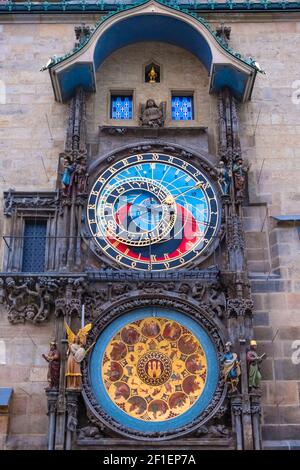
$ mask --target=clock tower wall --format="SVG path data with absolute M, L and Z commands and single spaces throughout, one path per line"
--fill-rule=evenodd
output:
M 80 21 L 64 11 L 54 17 L 47 12 L 37 15 L 24 10 L 24 18 L 11 11 L 3 17 L 3 66 L 6 89 L 6 104 L 1 103 L 2 125 L 0 187 L 3 192 L 4 211 L 0 217 L 0 256 L 3 269 L 0 278 L 0 387 L 15 389 L 10 405 L 10 424 L 8 441 L 0 415 L 0 446 L 11 448 L 45 448 L 47 444 L 47 402 L 44 389 L 47 384 L 47 364 L 40 355 L 47 352 L 49 339 L 57 338 L 63 359 L 66 345 L 62 320 L 67 319 L 74 329 L 79 328 L 83 304 L 87 322 L 113 310 L 114 319 L 141 305 L 141 298 L 147 307 L 156 300 L 161 305 L 195 316 L 202 304 L 213 318 L 220 335 L 220 352 L 228 338 L 239 346 L 239 322 L 245 317 L 247 347 L 253 335 L 257 339 L 259 355 L 266 351 L 268 357 L 262 362 L 262 410 L 253 398 L 250 409 L 245 360 L 243 355 L 243 403 L 236 401 L 231 408 L 237 424 L 242 413 L 245 436 L 250 434 L 249 415 L 251 411 L 256 426 L 258 415 L 262 411 L 262 437 L 268 446 L 283 446 L 285 441 L 299 441 L 299 290 L 299 219 L 297 201 L 299 197 L 299 131 L 299 105 L 293 83 L 299 55 L 295 44 L 299 38 L 298 14 L 262 12 L 258 14 L 227 12 L 226 23 L 233 33 L 230 45 L 257 57 L 268 73 L 267 77 L 258 74 L 251 101 L 237 104 L 236 114 L 228 97 L 209 93 L 209 79 L 207 71 L 198 59 L 185 49 L 165 43 L 150 41 L 120 48 L 108 56 L 96 72 L 97 93 L 78 94 L 63 104 L 53 100 L 50 76 L 38 71 L 50 54 L 62 54 L 74 46 L 74 28 Z M 142 279 L 131 269 L 127 279 L 119 266 L 107 264 L 102 252 L 92 253 L 83 239 L 88 234 L 85 219 L 88 191 L 102 170 L 129 154 L 163 151 L 201 168 L 200 162 L 208 160 L 215 169 L 229 141 L 220 130 L 224 124 L 224 110 L 239 118 L 239 135 L 244 159 L 251 164 L 246 180 L 243 207 L 237 202 L 238 214 L 243 220 L 244 237 L 240 236 L 240 226 L 236 218 L 227 218 L 229 231 L 219 248 L 199 266 L 191 266 L 187 273 L 180 269 L 162 279 Z M 39 272 L 28 272 L 22 265 L 25 220 L 43 221 L 40 228 L 52 237 L 47 253 L 47 266 Z M 71 201 L 67 189 L 62 186 L 65 158 L 73 152 L 78 156 L 87 155 L 88 177 L 85 168 L 79 179 L 81 188 Z M 158 107 L 163 103 L 164 125 L 153 128 L 141 127 L 139 119 L 143 107 L 151 97 Z M 172 96 L 193 97 L 194 119 L 187 121 L 172 120 Z M 132 95 L 132 120 L 111 119 L 111 97 Z M 65 403 L 64 372 L 61 368 L 59 414 L 65 418 L 72 415 L 73 396 L 69 396 L 68 411 Z M 227 448 L 232 444 L 224 430 L 213 426 L 201 428 L 195 438 L 198 443 L 210 433 L 217 432 Z M 160 82 L 146 82 L 145 70 L 152 62 L 160 68 Z M 224 20 L 224 15 L 215 11 L 205 15 L 215 29 Z M 56 448 L 64 447 L 62 423 L 58 419 Z M 82 13 L 87 24 L 93 24 L 99 15 Z M 228 277 L 221 273 L 222 285 L 220 290 L 220 268 L 225 266 L 231 262 Z M 109 432 L 100 426 L 100 441 L 105 444 Z M 255 427 L 256 446 L 260 447 L 260 432 Z M 49 411 L 53 412 L 53 403 L 51 393 L 48 397 Z M 231 276 L 232 271 L 245 273 L 240 278 Z M 80 117 L 86 117 L 86 134 L 76 108 Z M 220 190 L 215 172 L 212 182 Z M 83 446 L 90 438 L 83 433 Z M 179 271 L 183 278 L 175 280 Z M 232 252 L 226 251 L 227 241 Z M 284 68 L 279 58 L 284 57 Z
M 206 69 L 196 57 L 187 50 L 166 43 L 154 42 L 141 42 L 117 50 L 106 59 L 97 71 L 97 93 L 90 98 L 87 105 L 88 131 L 90 140 L 93 144 L 93 154 L 102 155 L 115 148 L 128 144 L 134 144 L 140 141 L 154 136 L 163 140 L 198 150 L 199 148 L 207 152 L 214 153 L 216 125 L 215 120 L 215 98 L 209 94 L 209 79 Z M 165 111 L 164 128 L 152 133 L 144 129 L 137 129 L 140 125 L 141 108 L 149 99 L 154 99 L 157 105 L 165 102 Z M 125 94 L 132 95 L 132 114 L 131 119 L 119 119 L 111 117 L 111 101 L 113 96 Z M 172 116 L 172 98 L 176 95 L 192 97 L 193 115 L 192 120 L 176 120 Z M 159 82 L 150 83 L 145 80 L 145 66 L 152 61 L 158 62 L 160 69 L 160 78 Z

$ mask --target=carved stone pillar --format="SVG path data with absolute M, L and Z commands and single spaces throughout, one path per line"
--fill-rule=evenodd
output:
M 77 420 L 78 408 L 78 401 L 81 391 L 79 390 L 68 390 L 67 388 L 66 393 L 67 415 L 67 420 L 66 441 L 65 450 L 71 450 L 72 448 L 74 437 L 76 435 L 76 431 L 78 422 Z
M 239 450 L 243 450 L 244 447 L 243 444 L 242 419 L 242 401 L 241 396 L 231 397 L 231 404 L 232 416 L 233 426 L 236 436 L 236 449 Z
M 62 238 L 60 242 L 60 252 L 58 261 L 62 269 L 72 270 L 76 267 L 79 271 L 81 267 L 81 259 L 80 240 L 82 216 L 82 208 L 87 197 L 87 179 L 88 181 L 87 166 L 86 129 L 86 107 L 85 103 L 86 97 L 85 91 L 81 88 L 78 88 L 74 97 L 70 103 L 69 119 L 67 128 L 65 150 L 60 154 L 61 162 L 60 203 L 61 211 L 61 215 L 59 227 L 59 233 Z
M 58 400 L 57 404 L 56 427 L 56 437 L 55 448 L 58 450 L 63 450 L 65 443 L 66 410 L 65 384 L 65 367 L 67 348 L 67 340 L 61 339 L 61 343 L 60 352 L 61 356 L 60 379 L 60 383 Z M 64 333 L 63 324 L 63 318 L 58 320 L 57 321 L 57 338 L 63 338 Z
M 254 449 L 257 450 L 261 450 L 262 446 L 261 429 L 260 425 L 261 417 L 261 395 L 251 393 L 250 395 L 251 405 L 252 425 L 253 429 Z
M 220 92 L 218 101 L 219 123 L 219 143 L 218 147 L 220 162 L 219 182 L 227 181 L 224 209 L 225 219 L 227 259 L 226 266 L 222 275 L 226 281 L 229 293 L 229 297 L 227 301 L 227 326 L 229 336 L 234 343 L 236 350 L 239 354 L 241 370 L 240 385 L 241 395 L 237 398 L 232 398 L 232 417 L 236 434 L 237 444 L 237 449 L 253 449 L 254 437 L 250 398 L 248 391 L 248 375 L 246 355 L 247 349 L 252 333 L 252 313 L 253 305 L 247 272 L 246 252 L 242 219 L 243 214 L 242 209 L 246 183 L 247 167 L 243 162 L 238 128 L 238 119 L 235 100 L 229 89 L 224 89 Z M 225 26 L 218 32 L 224 39 L 230 39 L 225 33 Z
M 48 450 L 54 450 L 55 448 L 55 440 L 56 424 L 56 420 L 57 402 L 59 393 L 58 390 L 48 389 L 46 389 L 46 393 L 48 404 L 48 446 Z

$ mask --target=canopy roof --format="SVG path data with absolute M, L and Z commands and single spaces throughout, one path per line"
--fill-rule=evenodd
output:
M 47 1 L 47 0 L 22 1 L 16 0 L 8 0 L 5 2 L 0 3 L 0 13 L 34 14 L 36 13 L 45 15 L 48 13 L 76 13 L 81 14 L 116 10 L 119 5 L 130 5 L 140 3 L 135 0 L 56 0 Z M 251 13 L 252 12 L 287 12 L 300 10 L 300 1 L 278 0 L 219 0 L 165 0 L 165 3 L 176 4 L 191 11 L 203 11 L 213 13 L 223 11 Z
M 96 92 L 96 72 L 106 58 L 119 48 L 142 41 L 157 41 L 172 44 L 183 48 L 189 51 L 199 59 L 205 67 L 210 77 L 210 92 L 214 93 L 225 87 L 230 88 L 237 99 L 243 102 L 249 100 L 257 71 L 261 71 L 258 64 L 251 58 L 246 59 L 226 45 L 203 19 L 188 11 L 182 10 L 180 6 L 172 6 L 166 5 L 160 0 L 147 0 L 138 5 L 130 5 L 122 8 L 102 18 L 95 26 L 85 41 L 77 48 L 61 57 L 53 57 L 44 69 L 49 69 L 56 100 L 63 102 L 68 101 L 74 94 L 77 87 L 81 87 L 90 92 Z

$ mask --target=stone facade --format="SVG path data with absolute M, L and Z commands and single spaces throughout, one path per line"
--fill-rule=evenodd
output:
M 266 73 L 257 77 L 251 101 L 239 106 L 240 132 L 243 154 L 250 164 L 248 187 L 249 198 L 243 210 L 247 249 L 247 257 L 255 309 L 254 316 L 254 332 L 261 352 L 266 352 L 268 357 L 263 364 L 263 400 L 262 431 L 266 446 L 281 446 L 283 441 L 300 441 L 300 365 L 293 355 L 300 346 L 300 320 L 299 315 L 300 293 L 300 241 L 296 222 L 279 223 L 271 217 L 298 213 L 300 194 L 299 138 L 300 104 L 295 101 L 295 81 L 299 80 L 300 14 L 267 13 L 258 15 L 233 13 L 225 17 L 226 25 L 231 27 L 231 46 L 247 55 L 254 56 Z M 55 191 L 57 182 L 58 156 L 64 147 L 68 105 L 55 103 L 48 73 L 39 71 L 50 55 L 60 55 L 72 48 L 74 43 L 74 25 L 80 24 L 79 18 L 61 13 L 59 17 L 43 16 L 40 19 L 28 14 L 24 21 L 15 14 L 0 16 L 1 78 L 5 85 L 5 103 L 0 105 L 0 204 L 3 204 L 2 193 L 10 188 L 20 191 Z M 112 125 L 109 115 L 109 92 L 119 90 L 134 90 L 134 110 L 137 117 L 139 104 L 152 96 L 157 102 L 170 100 L 171 92 L 183 90 L 195 92 L 195 119 L 192 126 L 206 128 L 200 147 L 215 155 L 217 150 L 217 99 L 208 94 L 208 78 L 205 69 L 193 55 L 174 46 L 155 42 L 133 45 L 119 50 L 107 58 L 97 76 L 98 93 L 89 97 L 87 104 L 88 147 L 95 160 L 100 154 L 121 146 L 117 137 L 106 136 L 99 140 L 99 126 Z M 47 365 L 40 355 L 48 350 L 48 341 L 55 333 L 53 320 L 38 326 L 29 324 L 11 325 L 7 320 L 4 306 L 0 305 L 0 338 L 4 343 L 0 367 L 0 386 L 14 388 L 10 420 L 9 436 L 3 448 L 46 448 L 47 422 L 47 404 L 45 393 Z M 160 84 L 143 84 L 143 65 L 153 60 L 162 66 L 162 79 Z M 172 141 L 196 149 L 199 142 L 193 137 L 181 137 L 176 134 Z M 9 225 L 6 217 L 0 212 L 0 236 L 7 235 Z M 224 20 L 221 14 L 206 14 L 214 27 Z M 0 263 L 2 266 L 5 242 L 1 237 L 0 248 Z M 83 20 L 88 24 L 95 23 L 95 16 L 86 14 Z M 170 106 L 167 110 L 167 121 L 170 122 Z M 138 124 L 135 118 L 131 125 Z M 131 142 L 140 140 L 133 137 Z

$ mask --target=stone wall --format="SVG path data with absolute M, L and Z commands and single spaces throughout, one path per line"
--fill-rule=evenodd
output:
M 0 372 L 0 387 L 13 387 L 13 396 L 10 408 L 9 431 L 9 438 L 1 445 L 6 449 L 31 449 L 46 448 L 47 420 L 47 402 L 44 390 L 47 385 L 47 375 L 48 365 L 42 357 L 43 353 L 47 354 L 49 350 L 49 341 L 54 335 L 54 323 L 43 324 L 37 327 L 29 324 L 21 325 L 11 325 L 7 320 L 5 310 L 0 303 L 0 335 L 1 343 Z
M 249 271 L 251 275 L 255 306 L 255 334 L 261 351 L 267 352 L 268 356 L 263 365 L 264 385 L 263 440 L 299 440 L 300 430 L 299 386 L 300 382 L 300 365 L 292 363 L 295 341 L 300 339 L 300 318 L 299 314 L 300 294 L 300 243 L 296 224 L 278 225 L 270 216 L 299 213 L 300 183 L 300 105 L 293 102 L 293 82 L 300 79 L 300 16 L 267 14 L 254 16 L 234 14 L 225 18 L 216 14 L 209 17 L 216 25 L 223 21 L 231 27 L 232 33 L 231 45 L 240 52 L 255 57 L 268 74 L 257 77 L 251 102 L 239 107 L 243 153 L 251 164 L 249 179 L 249 204 L 244 210 Z M 0 105 L 0 195 L 9 188 L 20 190 L 54 190 L 57 178 L 58 154 L 63 150 L 68 106 L 55 103 L 48 73 L 38 71 L 51 55 L 60 55 L 72 48 L 74 40 L 73 26 L 82 20 L 66 15 L 43 17 L 27 16 L 25 20 L 13 15 L 6 15 L 0 28 L 1 53 L 1 80 L 5 81 L 6 103 Z M 142 64 L 151 59 L 157 60 L 163 66 L 163 82 L 153 86 L 153 97 L 158 101 L 166 99 L 174 89 L 196 89 L 197 119 L 195 124 L 208 127 L 209 150 L 214 153 L 216 148 L 216 99 L 207 95 L 208 79 L 202 66 L 193 56 L 172 46 L 157 44 L 138 45 L 116 52 L 106 60 L 97 74 L 99 93 L 88 100 L 88 127 L 90 144 L 98 142 L 98 125 L 109 124 L 107 95 L 110 89 L 136 89 L 136 103 L 146 101 L 150 84 L 142 84 Z M 1 311 L 0 320 L 0 340 L 4 340 L 6 349 L 5 364 L 0 363 L 0 386 L 13 386 L 14 390 L 9 447 L 44 446 L 47 429 L 46 406 L 44 391 L 47 367 L 41 358 L 41 353 L 48 350 L 48 341 L 52 334 L 52 323 L 37 327 L 29 325 L 10 325 Z M 7 232 L 5 219 L 0 214 L 0 237 Z M 93 24 L 95 18 L 87 15 L 84 22 Z M 0 240 L 0 261 L 4 243 Z
M 247 234 L 249 270 L 254 273 L 265 273 L 265 277 L 253 276 L 252 286 L 256 311 L 254 319 L 255 325 L 255 335 L 259 343 L 260 352 L 265 351 L 268 356 L 263 365 L 264 389 L 263 436 L 264 440 L 299 440 L 300 432 L 300 411 L 299 402 L 300 380 L 300 366 L 294 353 L 300 344 L 300 318 L 299 314 L 300 296 L 300 242 L 296 225 L 292 223 L 278 225 L 271 216 L 291 214 L 299 214 L 300 182 L 300 150 L 299 146 L 300 128 L 300 103 L 293 102 L 295 91 L 295 81 L 300 80 L 300 59 L 297 51 L 300 45 L 300 21 L 295 20 L 276 21 L 275 15 L 272 21 L 240 21 L 232 24 L 232 46 L 247 54 L 254 55 L 266 73 L 257 77 L 251 102 L 240 108 L 241 134 L 244 154 L 251 164 L 249 187 L 250 206 L 245 208 L 245 226 Z

